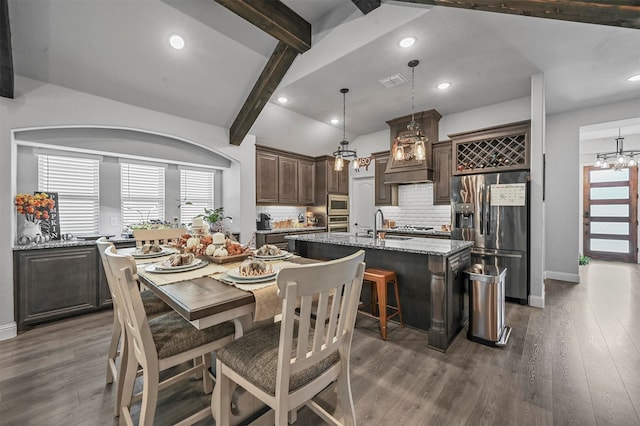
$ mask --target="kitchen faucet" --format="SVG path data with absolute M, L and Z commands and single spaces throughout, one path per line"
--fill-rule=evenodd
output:
M 380 213 L 382 226 L 384 227 L 384 215 L 381 209 L 376 209 L 378 210 L 374 213 L 373 232 L 373 236 L 374 240 L 378 238 L 377 219 L 378 213 Z

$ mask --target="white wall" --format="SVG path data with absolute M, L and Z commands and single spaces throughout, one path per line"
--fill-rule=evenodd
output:
M 580 167 L 579 130 L 581 126 L 636 117 L 640 115 L 640 96 L 636 99 L 624 102 L 609 104 L 547 116 L 546 137 L 546 223 L 545 231 L 546 243 L 546 277 L 561 279 L 579 282 L 578 254 L 582 251 L 579 245 L 581 229 L 578 218 L 581 210 L 580 197 L 581 188 L 580 177 Z
M 202 147 L 213 150 L 232 160 L 231 167 L 224 172 L 223 202 L 225 207 L 225 213 L 234 218 L 234 224 L 241 232 L 243 241 L 249 241 L 255 227 L 255 137 L 249 135 L 239 147 L 229 145 L 227 129 L 149 110 L 21 77 L 16 75 L 15 88 L 15 99 L 0 98 L 0 272 L 0 339 L 15 336 L 13 299 L 12 246 L 16 230 L 16 216 L 13 203 L 16 187 L 16 146 L 12 138 L 12 130 L 37 127 L 82 125 L 115 127 L 140 130 L 169 136 L 188 141 Z

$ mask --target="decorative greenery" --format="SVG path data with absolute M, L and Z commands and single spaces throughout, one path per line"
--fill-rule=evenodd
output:
M 579 254 L 579 265 L 587 265 L 590 261 L 591 260 L 590 257 Z
M 202 217 L 206 221 L 211 224 L 215 224 L 220 221 L 226 218 L 224 215 L 223 206 L 216 209 L 210 209 L 205 207 L 204 210 L 206 212 L 195 217 Z

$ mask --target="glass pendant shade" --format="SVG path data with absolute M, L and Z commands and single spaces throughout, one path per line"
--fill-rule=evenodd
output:
M 343 158 L 338 156 L 339 157 L 335 157 L 334 165 L 334 169 L 335 171 L 339 171 L 343 170 L 344 164 Z
M 637 162 L 635 158 L 636 155 L 640 155 L 640 151 L 629 150 L 625 151 L 623 147 L 624 138 L 621 135 L 621 131 L 619 128 L 619 136 L 615 139 L 616 143 L 616 150 L 612 152 L 601 153 L 597 153 L 596 157 L 595 166 L 596 167 L 604 169 L 612 168 L 617 171 L 626 168 L 636 166 Z
M 394 142 L 393 154 L 395 161 L 402 161 L 413 160 L 424 161 L 426 158 L 426 146 L 425 144 L 428 140 L 421 130 L 419 125 L 415 120 L 414 107 L 415 109 L 414 98 L 415 68 L 420 62 L 416 60 L 412 60 L 408 64 L 412 71 L 411 104 L 411 121 L 407 126 L 407 130 L 400 133 L 396 138 Z
M 355 150 L 349 149 L 349 143 L 346 139 L 346 95 L 349 91 L 349 89 L 344 88 L 339 91 L 343 94 L 343 138 L 339 145 L 337 150 L 332 153 L 335 158 L 334 163 L 334 171 L 342 171 L 344 167 L 344 159 L 353 158 L 353 168 L 357 171 L 359 167 L 359 164 L 357 160 L 357 154 Z

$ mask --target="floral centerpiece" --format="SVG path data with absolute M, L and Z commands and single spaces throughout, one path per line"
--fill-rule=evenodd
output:
M 18 194 L 15 198 L 15 205 L 18 213 L 24 215 L 25 220 L 23 227 L 22 236 L 28 237 L 32 240 L 43 233 L 48 236 L 50 233 L 50 212 L 55 206 L 55 200 L 45 193 L 37 193 L 33 195 L 27 194 Z

